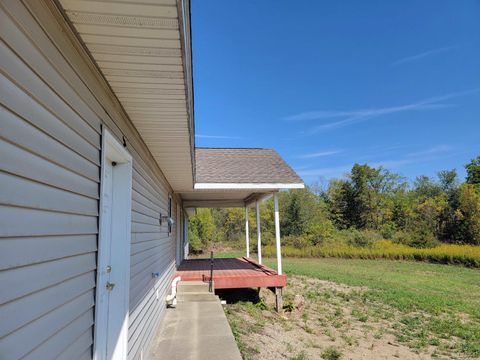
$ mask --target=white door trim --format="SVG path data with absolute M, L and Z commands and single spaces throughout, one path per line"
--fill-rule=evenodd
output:
M 93 359 L 102 360 L 107 358 L 126 359 L 127 355 L 128 335 L 130 262 L 131 223 L 132 157 L 128 152 L 113 136 L 105 127 L 102 132 L 102 148 L 99 217 L 99 225 L 95 311 L 94 342 L 94 348 Z M 116 284 L 112 292 L 116 291 L 117 300 L 114 312 L 109 312 L 110 297 L 106 295 L 106 284 L 111 278 Z M 107 268 L 112 258 L 112 252 L 117 259 L 121 259 L 121 266 L 115 266 L 111 273 L 107 273 Z M 112 173 L 110 183 L 105 183 L 106 163 L 116 162 L 111 169 Z M 110 330 L 110 337 L 114 336 L 116 343 L 112 354 L 107 355 L 109 336 L 108 330 Z M 113 316 L 120 324 L 113 334 L 107 325 L 111 320 Z M 111 203 L 109 215 L 102 216 L 106 208 L 105 195 Z

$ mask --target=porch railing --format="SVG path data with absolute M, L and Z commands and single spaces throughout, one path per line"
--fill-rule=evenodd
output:
M 209 287 L 209 292 L 213 292 L 213 274 L 214 262 L 214 258 L 213 251 L 211 251 L 210 262 L 210 270 Z

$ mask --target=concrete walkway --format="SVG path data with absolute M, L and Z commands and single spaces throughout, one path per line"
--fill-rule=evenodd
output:
M 176 308 L 167 309 L 165 318 L 155 340 L 148 358 L 154 360 L 166 359 L 171 360 L 241 360 L 241 356 L 219 299 L 211 293 L 207 298 L 204 293 L 195 291 L 182 298 L 181 293 Z

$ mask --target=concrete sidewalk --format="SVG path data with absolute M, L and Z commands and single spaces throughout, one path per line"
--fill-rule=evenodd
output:
M 196 360 L 242 360 L 241 356 L 219 299 L 216 296 L 214 301 L 194 301 L 190 300 L 179 302 L 176 308 L 167 309 L 165 318 L 155 340 L 148 358 L 152 359 L 185 360 L 189 359 Z

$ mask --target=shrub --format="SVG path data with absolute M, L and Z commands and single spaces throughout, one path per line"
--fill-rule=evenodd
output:
M 275 235 L 272 233 L 268 231 L 262 231 L 261 235 L 262 237 L 262 244 L 264 245 L 271 244 L 275 244 Z M 241 242 L 243 242 L 243 237 Z
M 384 224 L 381 229 L 381 236 L 385 239 L 389 240 L 393 239 L 398 230 L 397 231 L 397 227 L 394 223 L 388 222 Z
M 320 245 L 324 243 L 334 235 L 335 229 L 331 221 L 324 221 L 312 224 L 311 224 L 307 230 L 307 239 L 311 245 Z
M 396 232 L 391 240 L 395 243 L 398 244 L 408 245 L 410 241 L 410 237 L 409 234 L 403 231 L 400 231 Z
M 431 248 L 436 246 L 439 245 L 439 242 L 431 231 L 428 230 L 423 228 L 420 228 L 410 234 L 410 240 L 408 244 L 407 245 L 417 248 Z
M 394 243 L 400 244 L 416 248 L 432 248 L 441 244 L 430 231 L 424 228 L 421 228 L 411 232 L 404 232 L 400 231 L 395 234 L 392 239 Z
M 310 244 L 305 236 L 300 235 L 298 236 L 287 236 L 283 237 L 282 241 L 285 245 L 292 246 L 292 247 L 300 249 L 310 245 Z
M 372 247 L 375 242 L 382 239 L 381 235 L 373 231 L 369 230 L 360 231 L 353 229 L 350 233 L 347 242 L 350 245 L 358 247 Z

